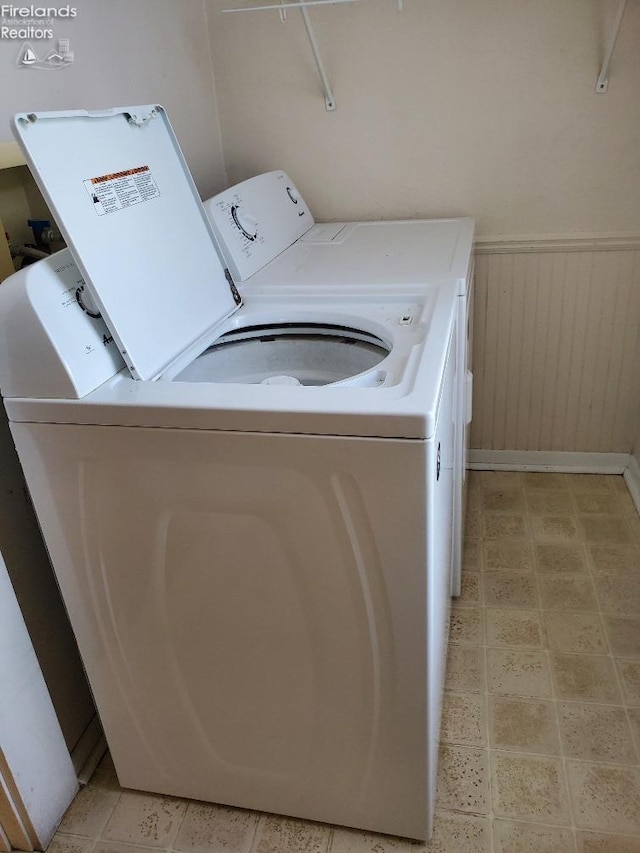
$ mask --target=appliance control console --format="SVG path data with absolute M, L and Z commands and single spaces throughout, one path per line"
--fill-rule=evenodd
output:
M 291 245 L 314 225 L 314 220 L 309 209 L 294 184 L 283 171 L 274 171 L 254 177 L 223 192 L 203 203 L 233 277 L 243 282 Z

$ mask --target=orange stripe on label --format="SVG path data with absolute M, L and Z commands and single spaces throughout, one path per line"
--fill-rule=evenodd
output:
M 89 179 L 92 184 L 98 184 L 113 180 L 131 176 L 149 171 L 149 166 L 142 166 L 136 168 Z

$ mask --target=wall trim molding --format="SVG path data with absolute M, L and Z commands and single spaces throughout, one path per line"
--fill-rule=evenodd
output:
M 632 457 L 624 453 L 598 453 L 553 451 L 487 450 L 471 449 L 469 455 L 468 468 L 475 470 L 498 470 L 579 473 L 624 474 L 629 468 Z M 640 467 L 636 461 L 638 472 L 638 485 L 640 488 Z
M 637 510 L 640 515 L 640 464 L 638 460 L 635 456 L 631 455 L 628 466 L 624 473 L 624 478 Z
M 620 232 L 607 234 L 531 235 L 513 235 L 480 236 L 475 239 L 474 250 L 476 254 L 515 254 L 539 252 L 543 253 L 556 252 L 579 252 L 636 250 L 640 249 L 640 232 Z
M 107 746 L 99 716 L 96 712 L 75 746 L 71 751 L 71 759 L 77 778 L 81 785 L 86 785 L 108 747 Z

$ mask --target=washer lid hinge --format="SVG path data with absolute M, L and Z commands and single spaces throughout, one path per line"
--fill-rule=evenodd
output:
M 234 282 L 230 272 L 228 268 L 224 268 L 224 273 L 227 280 L 234 300 L 237 306 L 242 303 L 242 298 Z

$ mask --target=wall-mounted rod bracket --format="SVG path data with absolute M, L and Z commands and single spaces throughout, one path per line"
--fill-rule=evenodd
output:
M 313 28 L 306 8 L 303 4 L 300 9 L 305 27 L 321 82 L 324 89 L 325 103 L 327 111 L 332 111 L 336 109 L 336 100 L 327 77 L 319 51 Z
M 301 12 L 317 69 L 324 91 L 326 110 L 331 111 L 336 110 L 336 101 L 325 71 L 315 35 L 307 10 L 308 6 L 334 5 L 348 3 L 359 2 L 359 0 L 280 0 L 276 3 L 268 3 L 264 5 L 238 7 L 221 10 L 227 13 L 238 13 L 271 10 L 278 10 L 281 22 L 285 23 L 287 12 L 291 9 L 299 8 Z M 399 11 L 403 11 L 404 0 L 396 0 Z
M 601 70 L 596 83 L 596 93 L 606 93 L 608 89 L 608 78 L 610 65 L 627 4 L 627 0 L 620 0 L 612 30 L 610 35 L 602 65 Z

